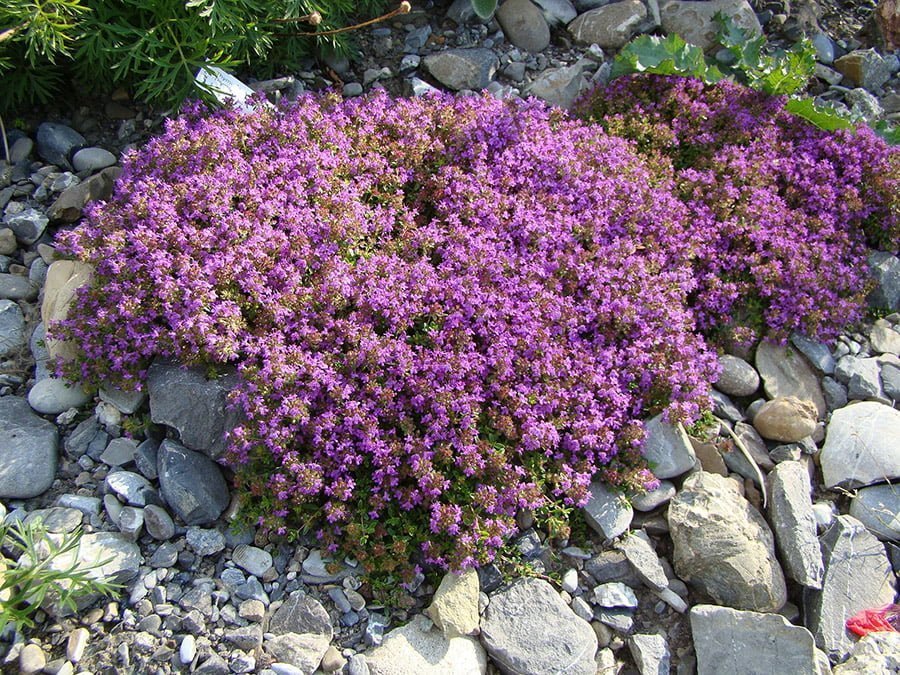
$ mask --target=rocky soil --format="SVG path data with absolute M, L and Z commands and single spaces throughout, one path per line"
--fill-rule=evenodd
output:
M 624 497 L 595 484 L 582 516 L 587 525 L 567 542 L 552 542 L 522 513 L 517 546 L 531 571 L 505 578 L 495 566 L 400 589 L 399 606 L 381 607 L 352 560 L 328 561 L 310 538 L 287 544 L 238 526 L 228 473 L 216 462 L 229 421 L 223 402 L 230 383 L 162 362 L 153 365 L 143 396 L 103 388 L 96 397 L 49 374 L 43 325 L 63 315 L 85 271 L 54 256 L 53 234 L 78 223 L 84 204 L 110 194 L 122 152 L 158 129 L 163 116 L 118 94 L 109 100 L 37 119 L 26 131 L 8 132 L 9 157 L 0 170 L 0 518 L 43 520 L 51 534 L 84 528 L 80 559 L 106 562 L 95 574 L 124 584 L 116 599 L 85 599 L 81 611 L 66 615 L 50 602 L 37 614 L 37 628 L 0 635 L 0 662 L 5 672 L 45 673 L 461 673 L 884 673 L 900 671 L 900 633 L 878 633 L 858 641 L 844 627 L 855 612 L 895 602 L 900 552 L 900 422 L 900 259 L 873 252 L 874 305 L 895 312 L 858 326 L 830 346 L 795 337 L 785 346 L 767 344 L 721 356 L 722 374 L 714 387 L 715 418 L 688 434 L 658 419 L 650 420 L 647 454 L 663 484 L 651 494 Z M 485 88 L 497 97 L 534 95 L 566 108 L 585 88 L 608 78 L 610 58 L 631 36 L 643 31 L 691 33 L 698 43 L 707 39 L 713 10 L 724 11 L 786 45 L 806 32 L 816 41 L 819 64 L 812 91 L 871 120 L 900 115 L 900 65 L 888 32 L 871 22 L 873 6 L 681 1 L 508 0 L 489 24 L 475 21 L 466 0 L 450 4 L 418 4 L 402 20 L 361 33 L 361 61 L 333 59 L 276 81 L 246 82 L 276 98 L 336 85 L 348 97 L 381 87 L 399 95 L 421 95 L 435 87 L 464 92 Z

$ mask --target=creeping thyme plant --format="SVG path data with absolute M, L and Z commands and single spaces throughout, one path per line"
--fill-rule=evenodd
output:
M 592 478 L 623 485 L 653 484 L 640 455 L 644 418 L 664 410 L 672 421 L 693 422 L 707 406 L 708 383 L 715 378 L 715 327 L 731 315 L 734 330 L 829 335 L 859 313 L 865 291 L 865 241 L 896 242 L 898 157 L 869 133 L 831 135 L 782 118 L 768 98 L 731 85 L 706 86 L 681 80 L 641 78 L 621 81 L 583 100 L 582 113 L 600 123 L 580 121 L 537 102 L 500 102 L 488 97 L 393 100 L 381 94 L 345 101 L 331 95 L 309 96 L 282 108 L 257 107 L 251 114 L 191 108 L 144 148 L 128 155 L 113 199 L 90 208 L 86 221 L 59 241 L 68 254 L 96 267 L 95 279 L 54 333 L 80 345 L 81 360 L 65 366 L 70 376 L 138 388 L 155 356 L 239 373 L 233 400 L 244 420 L 230 436 L 229 461 L 242 494 L 263 525 L 280 533 L 311 527 L 332 551 L 357 557 L 368 569 L 409 573 L 417 563 L 459 569 L 487 563 L 515 530 L 515 514 L 525 508 L 553 519 L 585 501 Z

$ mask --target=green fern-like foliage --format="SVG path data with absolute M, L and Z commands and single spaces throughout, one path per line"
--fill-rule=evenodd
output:
M 0 114 L 25 104 L 50 100 L 70 73 L 83 85 L 102 92 L 119 85 L 131 86 L 139 99 L 165 106 L 176 106 L 185 98 L 203 95 L 193 80 L 198 69 L 212 64 L 230 71 L 245 69 L 268 75 L 289 72 L 322 46 L 345 53 L 350 50 L 348 33 L 332 34 L 357 18 L 368 19 L 385 9 L 386 0 L 328 0 L 46 0 L 37 4 L 31 0 L 8 0 L 0 10 L 0 75 L 4 76 L 5 97 L 0 102 Z

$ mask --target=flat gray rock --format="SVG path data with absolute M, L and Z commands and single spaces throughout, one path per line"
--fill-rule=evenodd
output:
M 481 640 L 492 660 L 504 672 L 522 675 L 545 675 L 549 673 L 566 673 L 570 675 L 596 675 L 596 665 L 594 661 L 598 646 L 597 637 L 589 623 L 576 616 L 555 590 L 545 581 L 534 578 L 520 578 L 507 589 L 494 593 L 482 619 Z
M 449 639 L 423 615 L 416 615 L 410 623 L 389 632 L 384 638 L 382 643 L 366 655 L 367 670 L 372 675 L 402 675 L 414 673 L 418 675 L 476 675 L 485 673 L 487 669 L 487 658 L 484 649 L 476 638 L 456 636 Z
M 731 608 L 701 604 L 693 607 L 690 612 L 691 627 L 696 654 L 698 675 L 710 675 L 724 673 L 798 673 L 812 674 L 818 672 L 815 643 L 812 634 L 805 628 L 792 625 L 782 615 L 735 610 Z
M 188 525 L 202 525 L 214 522 L 227 506 L 230 500 L 228 488 L 218 466 L 205 455 L 189 450 L 180 444 L 167 439 L 161 445 L 158 452 L 158 463 L 157 467 L 162 497 L 174 512 Z
M 846 620 L 861 610 L 884 606 L 893 602 L 895 581 L 884 547 L 860 522 L 851 516 L 843 515 L 838 517 L 820 539 L 825 567 L 822 590 L 806 590 L 803 597 L 805 624 L 814 635 L 817 645 L 833 659 L 842 661 L 852 649 L 854 640 L 845 626 Z
M 333 636 L 333 628 L 327 612 L 323 606 L 311 596 L 295 591 L 275 613 L 272 617 L 269 624 L 269 631 L 277 635 L 288 633 L 311 634 L 323 636 L 329 643 Z
M 264 550 L 253 546 L 245 545 L 238 545 L 234 550 L 232 556 L 232 560 L 235 564 L 256 577 L 262 577 L 265 572 L 273 566 L 273 559 L 271 554 Z
M 134 414 L 139 409 L 146 399 L 147 395 L 145 391 L 125 391 L 114 386 L 107 384 L 100 387 L 99 394 L 101 400 L 111 404 L 118 410 L 124 414 Z
M 820 588 L 824 571 L 815 518 L 812 509 L 810 477 L 807 470 L 801 462 L 787 461 L 777 465 L 768 476 L 769 501 L 768 510 L 786 575 L 804 586 L 811 588 Z
M 883 484 L 859 489 L 850 504 L 850 515 L 857 519 L 873 534 L 881 540 L 900 541 L 900 486 L 891 484 Z
M 830 375 L 834 373 L 835 367 L 835 361 L 828 346 L 820 342 L 815 341 L 798 334 L 791 336 L 791 344 L 802 353 L 813 367 L 819 372 L 824 375 Z
M 877 402 L 860 402 L 835 411 L 828 426 L 826 439 L 820 455 L 821 466 L 826 487 L 855 487 L 893 480 L 900 477 L 900 411 Z
M 329 646 L 329 641 L 320 635 L 290 633 L 286 633 L 264 641 L 263 649 L 279 662 L 284 663 L 299 669 L 303 673 L 312 673 L 316 671 L 323 657 Z
M 18 304 L 8 299 L 0 299 L 0 358 L 5 358 L 15 354 L 26 345 L 25 325 L 24 316 Z
M 658 556 L 651 546 L 644 534 L 641 532 L 631 533 L 616 544 L 616 548 L 623 553 L 645 585 L 654 590 L 662 590 L 668 587 L 669 582 Z
M 631 495 L 630 500 L 632 507 L 636 510 L 642 512 L 648 512 L 668 502 L 676 493 L 676 489 L 673 483 L 667 480 L 661 480 L 658 487 L 652 490 L 645 492 Z
M 860 639 L 853 648 L 850 656 L 845 662 L 834 667 L 832 675 L 896 675 L 900 670 L 900 632 L 884 632 L 871 633 Z
M 702 591 L 719 603 L 739 609 L 769 612 L 777 611 L 786 603 L 787 595 L 783 573 L 775 556 L 773 535 L 764 519 L 739 492 L 734 480 L 701 471 L 691 475 L 685 481 L 682 489 L 670 503 L 668 513 L 670 533 L 674 546 L 674 567 L 679 577 Z
M 116 471 L 106 475 L 105 484 L 108 490 L 116 495 L 128 505 L 142 507 L 153 502 L 156 491 L 148 480 L 140 474 L 127 471 Z
M 480 48 L 458 48 L 445 50 L 426 56 L 422 61 L 424 68 L 436 79 L 442 84 L 451 90 L 458 91 L 465 89 L 478 90 L 484 89 L 491 81 L 499 65 L 499 61 L 491 50 Z
M 49 222 L 49 220 L 42 212 L 32 208 L 28 208 L 18 213 L 6 215 L 3 219 L 3 223 L 13 231 L 17 240 L 26 245 L 31 245 L 40 238 Z
M 643 453 L 656 477 L 662 479 L 677 477 L 692 469 L 696 461 L 696 457 L 689 438 L 683 430 L 664 421 L 662 415 L 658 415 L 645 423 L 646 438 Z
M 236 376 L 226 375 L 209 381 L 199 369 L 184 369 L 170 362 L 156 361 L 149 369 L 147 378 L 151 416 L 153 422 L 170 426 L 178 431 L 182 444 L 189 449 L 201 452 L 214 459 L 222 455 L 226 446 L 226 433 L 236 425 L 237 413 L 227 409 L 227 395 L 236 385 Z
M 634 634 L 628 640 L 629 650 L 641 675 L 669 675 L 671 657 L 666 640 L 663 636 L 656 634 Z
M 878 359 L 874 357 L 866 358 L 861 358 L 851 355 L 846 355 L 838 361 L 835 371 L 835 377 L 838 381 L 847 386 L 848 398 L 853 400 L 885 399 L 880 377 L 880 364 Z
M 584 513 L 589 525 L 596 531 L 608 539 L 612 539 L 627 531 L 630 526 L 633 515 L 632 507 L 621 493 L 614 492 L 601 483 L 592 483 L 589 488 L 590 494 L 589 500 L 583 508 Z
M 0 273 L 0 299 L 19 300 L 33 301 L 37 299 L 38 293 L 38 287 L 27 278 L 19 275 L 4 273 Z
M 0 397 L 0 499 L 26 499 L 38 496 L 48 489 L 56 476 L 57 461 L 58 432 L 55 425 L 35 415 L 25 399 L 12 396 Z
M 527 89 L 527 94 L 538 98 L 552 105 L 566 109 L 570 109 L 581 90 L 582 80 L 582 70 L 578 65 L 549 69 L 540 74 Z

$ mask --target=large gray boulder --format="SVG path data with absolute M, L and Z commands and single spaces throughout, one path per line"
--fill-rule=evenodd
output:
M 826 487 L 858 487 L 900 478 L 900 411 L 877 402 L 860 402 L 835 411 L 828 426 L 826 439 L 820 455 L 821 466 Z
M 228 505 L 230 500 L 228 488 L 218 466 L 206 456 L 188 449 L 175 441 L 167 440 L 160 445 L 157 458 L 158 475 L 162 497 L 175 513 L 188 525 L 200 525 L 213 523 Z
M 686 41 L 707 50 L 716 46 L 717 42 L 718 25 L 713 18 L 718 12 L 730 17 L 737 26 L 757 35 L 762 31 L 758 18 L 747 0 L 721 0 L 701 1 L 673 0 L 660 5 L 661 27 L 666 34 L 677 34 Z
M 691 475 L 685 481 L 682 489 L 669 505 L 668 520 L 674 547 L 674 566 L 679 577 L 708 595 L 718 603 L 739 609 L 766 612 L 777 612 L 787 600 L 784 575 L 775 556 L 773 535 L 761 514 L 741 495 L 736 481 L 703 471 Z
M 639 0 L 622 0 L 583 13 L 568 25 L 568 29 L 576 42 L 583 44 L 596 44 L 604 49 L 618 49 L 624 46 L 635 34 L 647 18 L 647 7 Z
M 697 662 L 697 675 L 710 675 L 724 673 L 801 673 L 810 674 L 818 672 L 815 643 L 812 635 L 807 629 L 790 624 L 784 617 L 778 614 L 739 611 L 731 608 L 701 604 L 693 607 L 690 612 L 691 627 Z
M 815 518 L 813 514 L 809 473 L 804 465 L 795 461 L 786 461 L 777 465 L 768 476 L 769 498 L 769 515 L 787 575 L 802 585 L 811 588 L 820 588 L 824 571 Z
M 807 589 L 804 594 L 805 623 L 815 637 L 816 644 L 834 660 L 843 660 L 852 648 L 854 640 L 844 625 L 847 619 L 862 610 L 883 606 L 892 603 L 894 598 L 894 577 L 883 545 L 857 520 L 850 515 L 837 516 L 832 526 L 820 537 L 825 568 L 821 590 Z
M 62 124 L 50 122 L 44 122 L 38 128 L 36 136 L 37 144 L 37 151 L 41 158 L 64 169 L 72 169 L 69 159 L 75 150 L 85 146 L 87 142 L 83 136 L 72 128 Z
M 481 639 L 491 658 L 503 672 L 521 675 L 544 675 L 548 673 L 566 673 L 570 675 L 596 675 L 596 665 L 594 659 L 598 646 L 597 637 L 589 623 L 575 615 L 549 583 L 537 578 L 521 578 L 506 589 L 494 593 L 482 619 Z
M 227 407 L 227 396 L 236 384 L 236 375 L 230 374 L 209 380 L 200 369 L 187 369 L 166 361 L 156 361 L 148 370 L 148 386 L 151 418 L 154 423 L 167 425 L 177 430 L 181 441 L 187 448 L 204 453 L 214 460 L 222 455 L 226 447 L 226 433 L 236 426 L 238 414 Z
M 50 487 L 56 475 L 57 461 L 58 432 L 56 426 L 34 414 L 26 400 L 12 396 L 0 397 L 0 499 L 26 499 L 38 496 Z

